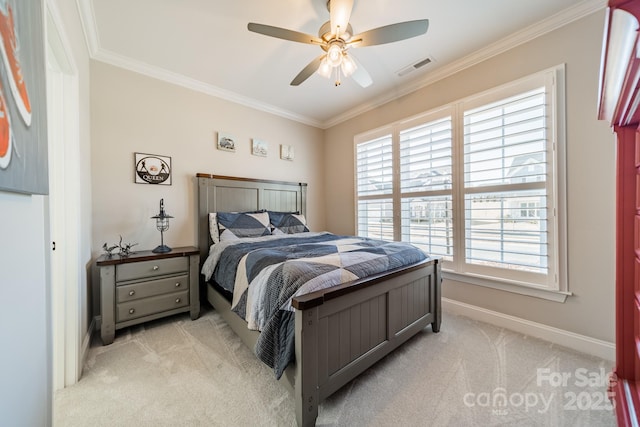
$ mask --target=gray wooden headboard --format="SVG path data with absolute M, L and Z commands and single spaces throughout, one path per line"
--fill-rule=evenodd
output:
M 300 183 L 222 176 L 199 173 L 196 175 L 198 183 L 198 245 L 201 265 L 205 260 L 212 242 L 209 231 L 208 213 L 217 212 L 243 212 L 263 210 L 268 210 L 284 212 L 299 212 L 306 215 L 306 197 L 307 183 Z

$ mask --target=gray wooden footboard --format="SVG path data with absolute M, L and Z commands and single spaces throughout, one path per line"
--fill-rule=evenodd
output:
M 383 275 L 376 279 L 356 282 L 324 292 L 320 292 L 295 298 L 293 304 L 296 309 L 296 356 L 295 379 L 296 418 L 299 425 L 306 426 L 314 425 L 318 412 L 318 404 L 407 340 L 430 324 L 434 332 L 438 332 L 441 321 L 440 290 L 440 265 L 437 260 L 431 260 L 388 277 Z

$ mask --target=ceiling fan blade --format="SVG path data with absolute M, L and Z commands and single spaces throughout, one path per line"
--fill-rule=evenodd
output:
M 290 84 L 292 86 L 298 86 L 311 76 L 319 67 L 322 61 L 326 56 L 326 54 L 322 54 L 313 60 L 293 79 Z
M 365 88 L 372 84 L 372 79 L 369 74 L 359 61 L 351 54 L 349 54 L 350 58 L 354 61 L 356 65 L 356 69 L 350 77 L 358 84 L 362 87 Z
M 348 44 L 357 47 L 361 47 L 384 44 L 403 40 L 418 36 L 426 33 L 429 25 L 429 19 L 419 20 L 403 22 L 389 25 L 373 29 L 359 34 L 352 37 Z
M 330 0 L 329 5 L 331 28 L 331 33 L 337 37 L 340 37 L 344 33 L 347 28 L 352 10 L 354 1 L 352 0 Z
M 296 42 L 311 44 L 316 44 L 320 45 L 325 44 L 323 40 L 315 36 L 299 32 L 278 27 L 255 23 L 249 23 L 247 26 L 248 30 L 257 33 L 273 37 Z

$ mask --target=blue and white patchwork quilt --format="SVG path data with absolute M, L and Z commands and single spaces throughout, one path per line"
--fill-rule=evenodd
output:
M 212 279 L 220 286 L 233 293 L 232 309 L 248 322 L 248 328 L 261 331 L 255 351 L 260 359 L 273 368 L 278 379 L 294 356 L 294 315 L 291 301 L 293 297 L 324 289 L 383 272 L 417 263 L 428 258 L 421 250 L 408 243 L 384 241 L 352 236 L 340 236 L 325 232 L 306 232 L 290 235 L 268 236 L 220 242 L 212 246 L 202 271 L 207 281 Z

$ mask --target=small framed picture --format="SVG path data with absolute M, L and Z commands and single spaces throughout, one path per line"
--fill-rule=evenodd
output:
M 286 145 L 282 144 L 280 146 L 280 158 L 284 160 L 294 161 L 294 147 L 290 145 Z
M 235 139 L 232 135 L 222 132 L 218 132 L 217 147 L 219 150 L 235 152 L 235 145 L 236 147 Z
M 171 157 L 151 154 L 139 153 L 134 153 L 135 183 L 144 184 L 171 185 Z
M 268 143 L 265 141 L 253 138 L 252 143 L 252 154 L 256 156 L 267 157 L 268 153 Z

